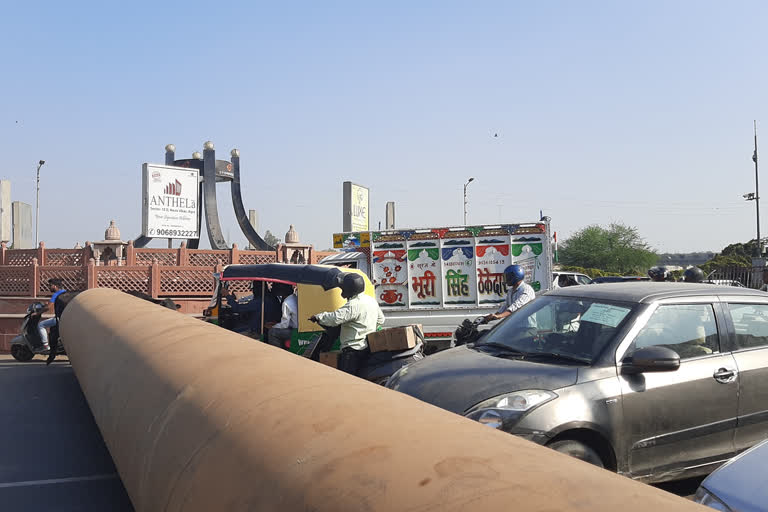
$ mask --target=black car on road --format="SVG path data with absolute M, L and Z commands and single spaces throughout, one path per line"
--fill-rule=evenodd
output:
M 394 373 L 387 386 L 487 425 L 646 482 L 658 482 L 705 474 L 768 436 L 768 294 L 749 289 L 688 283 L 659 283 L 647 282 L 559 288 L 535 299 L 496 326 L 478 342 L 441 352 Z

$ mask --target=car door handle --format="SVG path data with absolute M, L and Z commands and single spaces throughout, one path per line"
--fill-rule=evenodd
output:
M 715 380 L 720 383 L 730 383 L 735 381 L 738 373 L 736 370 L 725 368 L 718 368 L 713 375 Z

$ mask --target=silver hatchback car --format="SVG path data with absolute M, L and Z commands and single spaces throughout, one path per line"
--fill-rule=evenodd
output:
M 476 343 L 443 351 L 394 373 L 387 386 L 492 427 L 552 448 L 641 481 L 658 482 L 705 474 L 768 436 L 768 294 L 748 289 L 687 283 L 656 283 L 646 282 L 560 288 L 537 298 L 497 325 Z

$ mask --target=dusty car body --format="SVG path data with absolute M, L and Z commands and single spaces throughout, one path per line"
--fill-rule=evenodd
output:
M 768 294 L 752 290 L 697 284 L 647 282 L 561 288 L 535 299 L 499 324 L 479 342 L 438 353 L 393 375 L 387 386 L 503 431 L 550 447 L 642 481 L 657 482 L 707 474 L 727 460 L 765 438 L 768 432 Z

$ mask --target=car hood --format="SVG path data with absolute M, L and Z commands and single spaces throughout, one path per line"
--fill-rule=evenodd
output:
M 768 502 L 768 488 L 763 484 L 765 480 L 766 456 L 768 456 L 768 441 L 763 441 L 722 466 L 705 479 L 701 485 L 717 497 L 733 510 L 763 510 L 763 506 Z
M 387 384 L 389 388 L 399 391 L 441 408 L 460 414 L 482 401 L 505 393 L 528 389 L 554 390 L 575 384 L 578 376 L 578 367 L 529 362 L 494 356 L 462 346 L 437 353 L 407 367 L 394 375 Z

